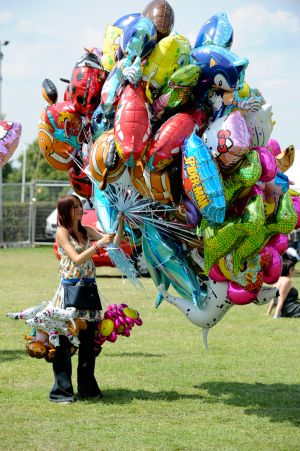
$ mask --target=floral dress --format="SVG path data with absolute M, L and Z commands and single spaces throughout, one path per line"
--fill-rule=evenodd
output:
M 90 259 L 81 264 L 74 263 L 70 257 L 65 252 L 60 246 L 58 250 L 61 256 L 59 270 L 59 274 L 62 279 L 70 280 L 75 279 L 95 279 L 96 275 L 96 269 L 93 260 Z M 98 321 L 101 317 L 101 310 L 87 310 L 77 309 L 76 317 L 90 321 Z M 91 245 L 91 243 L 89 239 L 83 244 L 76 241 L 73 237 L 69 235 L 69 241 L 74 247 L 77 253 L 81 253 L 88 249 Z M 64 288 L 61 283 L 53 299 L 54 305 L 60 308 L 64 308 L 63 300 L 64 298 Z

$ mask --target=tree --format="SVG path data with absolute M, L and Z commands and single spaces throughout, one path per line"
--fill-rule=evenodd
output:
M 27 147 L 26 152 L 26 182 L 30 182 L 32 180 L 63 180 L 68 181 L 68 171 L 60 171 L 51 167 L 43 157 L 39 149 L 38 141 L 36 139 Z M 10 162 L 4 167 L 5 171 L 3 171 L 3 182 L 13 182 L 18 183 L 22 181 L 22 177 L 23 155 L 20 155 L 17 160 L 18 164 L 18 168 L 14 168 Z

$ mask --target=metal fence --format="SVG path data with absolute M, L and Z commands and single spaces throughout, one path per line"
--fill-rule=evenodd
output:
M 6 247 L 12 245 L 34 245 L 36 242 L 41 243 L 51 242 L 51 239 L 47 238 L 45 232 L 46 222 L 47 218 L 56 207 L 57 201 L 60 196 L 67 193 L 70 189 L 70 185 L 66 182 L 50 181 L 34 181 L 27 183 L 6 183 L 2 184 L 1 212 L 2 212 L 0 223 L 0 247 Z

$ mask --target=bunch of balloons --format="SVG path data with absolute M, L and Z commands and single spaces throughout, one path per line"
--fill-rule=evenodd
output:
M 114 304 L 110 304 L 104 314 L 104 318 L 99 322 L 98 333 L 96 339 L 96 343 L 101 346 L 106 340 L 111 342 L 115 342 L 120 334 L 121 336 L 130 337 L 132 327 L 135 325 L 141 326 L 143 323 L 138 312 L 130 307 L 126 304 L 122 304 L 118 305 Z
M 145 6 L 141 13 L 128 14 L 107 27 L 102 48 L 89 49 L 77 63 L 68 82 L 63 101 L 58 103 L 56 85 L 47 78 L 43 84 L 43 95 L 49 104 L 42 110 L 38 135 L 40 150 L 50 165 L 59 170 L 68 171 L 70 182 L 79 195 L 97 198 L 96 210 L 101 224 L 111 223 L 120 211 L 126 216 L 127 226 L 132 230 L 139 229 L 143 236 L 142 244 L 150 274 L 158 289 L 157 306 L 165 299 L 171 302 L 166 290 L 171 284 L 181 297 L 181 307 L 187 303 L 198 310 L 200 327 L 207 329 L 218 322 L 225 305 L 268 302 L 276 293 L 273 288 L 263 286 L 277 281 L 281 271 L 281 256 L 287 247 L 287 234 L 300 224 L 300 209 L 298 193 L 290 191 L 290 182 L 285 172 L 294 162 L 294 148 L 281 149 L 279 143 L 271 137 L 273 126 L 272 109 L 258 89 L 249 86 L 245 80 L 248 59 L 234 54 L 231 50 L 233 30 L 225 12 L 216 14 L 201 25 L 194 47 L 184 35 L 172 31 L 174 23 L 174 12 L 167 0 L 153 0 Z M 215 288 L 217 303 L 211 304 Z M 110 338 L 115 339 L 112 324 Z M 128 180 L 122 191 L 124 176 Z

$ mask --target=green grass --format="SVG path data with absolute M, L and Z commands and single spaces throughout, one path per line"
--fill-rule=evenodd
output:
M 104 343 L 103 351 L 96 364 L 96 376 L 106 397 L 100 402 L 77 402 L 73 405 L 61 406 L 48 402 L 48 394 L 53 383 L 52 366 L 45 361 L 31 358 L 25 353 L 23 336 L 31 331 L 23 321 L 14 321 L 4 316 L 6 312 L 19 310 L 51 298 L 58 284 L 58 263 L 49 247 L 30 249 L 0 249 L 1 291 L 0 376 L 0 405 L 1 412 L 0 449 L 21 450 L 197 450 L 300 450 L 300 444 L 300 346 L 299 319 L 274 319 L 265 315 L 267 307 L 251 305 L 232 308 L 209 333 L 210 352 L 204 350 L 200 330 L 187 321 L 180 311 L 164 301 L 158 310 L 154 309 L 155 288 L 151 279 L 143 279 L 144 289 L 136 289 L 127 281 L 123 281 L 116 269 L 97 268 L 97 281 L 105 304 L 125 302 L 139 311 L 145 323 L 142 327 L 135 326 L 130 338 L 119 337 L 116 343 Z M 294 285 L 300 290 L 300 279 L 296 271 Z M 73 359 L 74 371 L 74 387 L 76 387 L 76 355 Z

